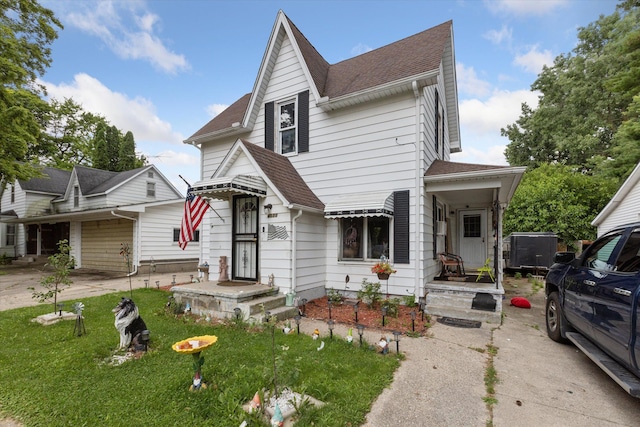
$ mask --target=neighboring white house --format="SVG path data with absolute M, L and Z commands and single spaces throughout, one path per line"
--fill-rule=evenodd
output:
M 391 295 L 424 297 L 430 284 L 442 270 L 436 253 L 448 251 L 461 255 L 468 270 L 483 266 L 488 257 L 497 271 L 501 272 L 501 218 L 522 176 L 525 168 L 455 163 L 450 161 L 450 153 L 461 151 L 452 21 L 447 22 L 399 41 L 333 65 L 328 63 L 281 10 L 277 15 L 252 92 L 240 98 L 185 141 L 201 149 L 201 180 L 193 185 L 194 193 L 209 199 L 224 221 L 212 214 L 204 218 L 200 259 L 214 264 L 220 256 L 228 257 L 232 279 L 268 282 L 271 275 L 281 291 L 309 299 L 324 295 L 327 288 L 356 292 L 364 279 L 378 281 L 370 269 L 384 254 L 398 271 L 382 286 Z
M 640 162 L 634 169 L 630 176 L 624 182 L 609 202 L 590 224 L 596 227 L 598 236 L 617 226 L 640 221 Z
M 189 268 L 195 271 L 200 250 L 198 242 L 191 242 L 184 252 L 178 245 L 178 237 L 184 206 L 184 197 L 152 164 L 144 167 L 124 172 L 111 172 L 77 165 L 71 172 L 50 168 L 43 168 L 44 177 L 27 180 L 19 180 L 5 190 L 1 200 L 0 253 L 13 258 L 21 257 L 32 258 L 51 255 L 57 251 L 57 242 L 67 238 L 71 247 L 71 254 L 76 258 L 76 267 L 126 272 L 128 268 L 121 252 L 124 242 L 130 247 L 131 271 L 137 271 L 141 265 L 153 265 L 159 271 L 163 270 Z

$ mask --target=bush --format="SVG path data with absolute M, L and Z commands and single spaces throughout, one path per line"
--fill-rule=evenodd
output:
M 358 299 L 362 301 L 370 307 L 377 305 L 382 299 L 382 294 L 380 290 L 381 286 L 380 282 L 370 282 L 365 278 L 362 282 L 362 287 L 357 293 Z

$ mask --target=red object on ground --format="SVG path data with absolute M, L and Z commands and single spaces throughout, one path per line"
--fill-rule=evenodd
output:
M 511 305 L 521 308 L 525 308 L 529 309 L 531 308 L 531 304 L 530 303 L 526 298 L 522 297 L 513 297 L 511 300 Z

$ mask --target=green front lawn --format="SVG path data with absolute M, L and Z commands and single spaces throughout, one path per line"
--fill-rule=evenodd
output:
M 74 321 L 64 321 L 47 327 L 30 321 L 33 317 L 52 311 L 52 304 L 0 312 L 0 418 L 11 417 L 29 426 L 128 426 L 132 425 L 159 426 L 179 425 L 238 426 L 246 420 L 249 426 L 265 425 L 257 417 L 246 414 L 241 407 L 259 390 L 272 390 L 274 366 L 272 335 L 268 329 L 244 324 L 213 324 L 194 317 L 176 317 L 165 309 L 168 293 L 153 289 L 134 290 L 133 297 L 151 333 L 150 351 L 138 360 L 130 360 L 118 366 L 110 364 L 119 340 L 111 310 L 125 293 L 83 299 L 86 335 L 79 337 L 73 335 Z M 393 374 L 399 363 L 394 354 L 383 356 L 336 337 L 332 340 L 326 339 L 324 350 L 318 351 L 319 342 L 306 335 L 286 335 L 275 329 L 275 363 L 278 368 L 278 384 L 323 401 L 327 404 L 319 409 L 304 407 L 300 410 L 298 425 L 345 426 L 361 425 L 374 400 L 391 382 Z M 202 353 L 205 359 L 202 374 L 209 387 L 203 391 L 190 392 L 193 356 L 176 353 L 170 345 L 186 338 L 200 335 L 216 335 L 219 341 Z M 65 310 L 71 310 L 71 303 L 66 303 Z

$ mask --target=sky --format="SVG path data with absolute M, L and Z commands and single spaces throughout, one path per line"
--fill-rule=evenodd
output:
M 52 10 L 64 26 L 52 46 L 52 64 L 41 79 L 51 97 L 60 100 L 71 97 L 87 111 L 101 115 L 123 132 L 131 131 L 135 138 L 137 151 L 147 157 L 183 195 L 187 188 L 180 175 L 190 184 L 200 180 L 200 151 L 183 142 L 223 110 L 253 88 L 278 11 L 282 10 L 327 61 L 333 64 L 402 39 L 447 21 L 453 20 L 462 152 L 452 155 L 451 161 L 505 166 L 504 150 L 509 141 L 500 135 L 500 129 L 515 122 L 520 115 L 522 102 L 535 108 L 539 94 L 530 89 L 544 65 L 550 66 L 558 55 L 571 53 L 576 44 L 578 29 L 614 12 L 617 2 L 613 0 L 413 0 L 409 1 L 343 0 L 236 1 L 230 0 L 149 0 L 145 1 L 41 0 L 41 4 Z

